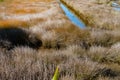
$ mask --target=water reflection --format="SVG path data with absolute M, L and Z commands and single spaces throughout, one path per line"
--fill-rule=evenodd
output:
M 76 25 L 80 27 L 81 28 L 85 28 L 86 27 L 84 23 L 78 18 L 77 19 L 77 15 L 76 17 L 71 11 L 69 11 L 67 7 L 66 7 L 62 4 L 60 4 L 61 7 L 64 11 L 66 15 L 71 21 L 72 22 Z
M 118 3 L 114 2 L 112 3 L 112 7 L 114 7 L 114 10 L 119 11 L 120 11 L 120 5 Z

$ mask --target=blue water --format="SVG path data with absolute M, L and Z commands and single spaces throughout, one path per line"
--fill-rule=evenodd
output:
M 113 8 L 115 9 L 113 10 L 120 11 L 120 8 Z
M 120 11 L 120 5 L 114 2 L 112 3 L 112 7 L 114 7 L 114 10 L 119 11 Z
M 73 23 L 79 27 L 81 28 L 85 28 L 86 27 L 84 23 L 78 18 L 76 17 L 78 16 L 76 16 L 66 7 L 62 4 L 60 4 L 61 7 L 64 11 L 66 15 L 71 21 Z

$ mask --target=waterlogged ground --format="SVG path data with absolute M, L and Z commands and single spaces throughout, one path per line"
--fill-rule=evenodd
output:
M 119 24 L 120 19 L 120 12 L 117 10 L 120 8 L 116 8 L 111 5 L 115 2 L 114 0 L 113 1 L 107 0 L 75 0 L 77 1 L 71 0 L 60 0 L 66 3 L 64 4 L 67 4 L 69 7 L 70 8 L 76 11 L 77 15 L 79 15 L 79 17 L 83 19 L 85 23 L 89 26 L 102 28 L 105 29 L 115 29 L 117 28 L 118 30 L 120 23 Z M 116 0 L 116 3 L 120 4 L 119 3 L 119 0 L 118 1 L 118 3 Z

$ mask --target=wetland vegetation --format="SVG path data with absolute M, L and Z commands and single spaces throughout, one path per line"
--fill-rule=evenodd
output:
M 120 0 L 60 0 L 61 4 L 67 7 L 70 11 L 84 22 L 87 26 L 83 29 L 79 27 L 73 23 L 69 19 L 65 14 L 64 9 L 63 11 L 58 1 L 56 0 L 5 0 L 0 3 L 0 80 L 51 80 L 57 67 L 59 68 L 58 71 L 59 77 L 58 75 L 59 80 L 120 80 L 120 21 L 120 11 L 114 10 L 112 3 L 114 2 L 120 4 Z

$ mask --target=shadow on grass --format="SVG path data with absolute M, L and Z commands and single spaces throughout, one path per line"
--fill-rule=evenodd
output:
M 27 46 L 31 48 L 37 49 L 42 45 L 42 41 L 38 39 L 33 35 L 32 35 L 24 30 L 23 30 L 19 28 L 0 28 L 0 47 L 8 49 L 8 50 L 12 49 L 17 46 Z
M 100 76 L 107 77 L 114 78 L 120 75 L 119 74 L 119 73 L 112 70 L 113 69 L 104 68 L 102 69 L 98 69 L 97 72 L 96 70 L 94 74 L 89 76 L 90 77 L 88 77 L 83 80 L 95 80 Z

